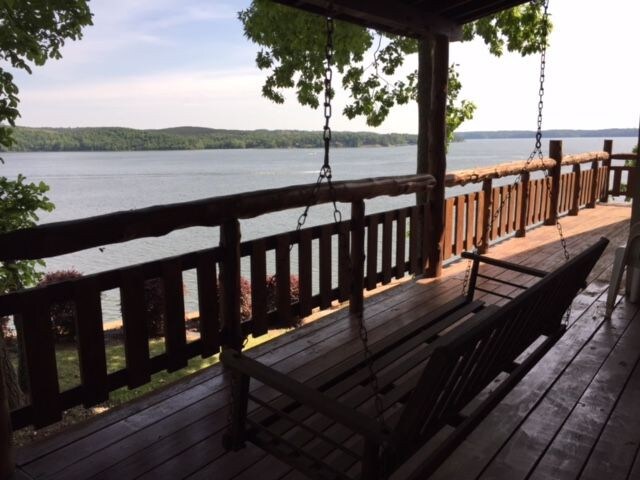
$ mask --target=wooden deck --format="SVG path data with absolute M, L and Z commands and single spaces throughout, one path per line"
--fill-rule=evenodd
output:
M 637 457 L 640 440 L 640 417 L 635 410 L 640 398 L 640 323 L 633 321 L 639 309 L 622 301 L 610 322 L 603 319 L 604 301 L 613 259 L 613 248 L 609 248 L 591 275 L 589 285 L 575 300 L 568 332 L 437 471 L 433 478 L 463 479 L 576 478 L 595 479 L 640 478 L 640 461 Z M 137 478 L 294 479 L 303 477 L 251 445 L 239 453 L 226 453 L 220 442 L 227 420 L 228 382 L 219 365 L 215 366 L 184 381 L 45 440 L 17 451 L 18 478 L 49 478 L 62 479 Z M 249 351 L 249 355 L 303 380 L 323 370 L 339 352 L 359 349 L 358 328 L 342 310 Z M 465 265 L 460 262 L 445 269 L 442 279 L 410 281 L 366 299 L 365 318 L 372 342 L 459 294 Z M 577 251 L 601 236 L 609 237 L 613 246 L 626 242 L 630 207 L 600 206 L 596 209 L 581 210 L 579 217 L 563 217 L 562 223 L 570 251 Z M 554 226 L 531 230 L 525 238 L 505 241 L 491 249 L 490 255 L 548 270 L 563 260 Z

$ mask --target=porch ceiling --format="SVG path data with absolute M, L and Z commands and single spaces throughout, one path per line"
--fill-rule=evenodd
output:
M 338 19 L 396 34 L 414 37 L 420 37 L 431 34 L 444 34 L 452 40 L 460 39 L 462 25 L 497 12 L 526 2 L 521 0 L 359 0 L 273 0 L 279 3 L 322 15 L 330 15 Z

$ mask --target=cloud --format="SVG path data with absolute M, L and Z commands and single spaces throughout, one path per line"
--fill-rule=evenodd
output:
M 230 70 L 205 69 L 122 77 L 99 82 L 77 83 L 54 87 L 49 85 L 30 87 L 22 89 L 21 126 L 123 126 L 137 128 L 161 128 L 180 125 L 196 125 L 217 128 L 244 129 L 320 129 L 323 122 L 322 111 L 300 106 L 291 92 L 284 105 L 276 105 L 260 96 L 264 75 L 253 68 Z M 391 117 L 379 130 L 414 132 L 417 125 L 415 104 L 393 111 Z M 339 114 L 347 100 L 345 92 L 337 92 L 332 127 L 337 130 L 372 130 L 362 121 L 350 121 Z

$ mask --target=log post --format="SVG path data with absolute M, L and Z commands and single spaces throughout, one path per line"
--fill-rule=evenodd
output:
M 551 190 L 550 199 L 547 218 L 545 220 L 545 225 L 552 225 L 556 224 L 558 216 L 558 205 L 560 188 L 562 157 L 562 140 L 550 140 L 549 153 L 550 158 L 556 161 L 556 165 L 552 168 L 550 173 L 551 185 Z
M 352 226 L 351 241 L 351 270 L 350 274 L 351 280 L 349 309 L 351 314 L 362 315 L 363 311 L 364 279 L 364 263 L 365 259 L 364 248 L 365 226 L 365 206 L 364 201 L 352 202 L 351 209 L 351 222 Z
M 15 464 L 12 440 L 12 432 L 8 396 L 5 386 L 2 369 L 0 369 L 0 480 L 8 479 L 14 473 Z M 0 341 L 3 341 L 1 334 Z
M 429 196 L 429 227 L 428 234 L 423 236 L 423 242 L 427 240 L 431 243 L 427 269 L 424 272 L 430 277 L 440 277 L 442 270 L 442 245 L 444 226 L 445 183 L 446 167 L 446 116 L 447 94 L 449 62 L 449 39 L 443 35 L 435 35 L 433 42 L 433 70 L 431 76 L 431 110 L 428 123 L 428 147 L 429 173 L 435 177 L 436 184 Z
M 492 224 L 492 179 L 487 179 L 483 181 L 482 188 L 482 201 L 481 205 L 482 211 L 482 228 L 479 249 L 479 253 L 486 254 L 489 246 L 490 228 Z
M 574 182 L 572 191 L 573 195 L 571 207 L 568 214 L 572 216 L 577 216 L 579 212 L 579 208 L 581 192 L 582 188 L 583 188 L 581 180 L 581 169 L 580 164 L 574 164 L 573 166 Z
M 230 347 L 238 351 L 242 348 L 243 339 L 241 329 L 241 297 L 240 286 L 241 282 L 240 251 L 240 241 L 241 237 L 240 224 L 236 218 L 223 223 L 220 228 L 220 246 L 223 252 L 220 264 L 221 290 L 221 300 L 220 304 L 222 325 L 222 345 Z
M 528 208 L 530 188 L 530 174 L 527 170 L 526 172 L 521 173 L 521 182 L 519 192 L 519 215 L 517 229 L 515 235 L 517 237 L 525 237 L 526 233 Z
M 605 185 L 602 193 L 599 200 L 603 203 L 607 203 L 608 201 L 610 180 L 609 176 L 610 174 L 611 160 L 611 156 L 613 148 L 613 141 L 609 139 L 604 140 L 603 151 L 609 154 L 609 159 L 603 160 L 602 165 L 605 170 L 604 176 L 605 180 Z

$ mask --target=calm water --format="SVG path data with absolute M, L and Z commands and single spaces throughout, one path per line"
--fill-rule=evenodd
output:
M 116 211 L 275 187 L 314 182 L 323 159 L 320 149 L 298 150 L 229 150 L 140 152 L 6 153 L 2 155 L 6 163 L 0 167 L 2 174 L 11 178 L 22 172 L 31 181 L 44 181 L 51 186 L 50 198 L 57 205 L 54 212 L 42 215 L 41 223 L 81 218 Z M 47 270 L 53 270 L 73 267 L 84 273 L 91 273 L 213 246 L 218 243 L 217 228 L 194 228 L 173 233 L 161 238 L 145 239 L 106 247 L 103 251 L 92 249 L 47 260 Z M 381 148 L 335 149 L 331 155 L 335 180 L 415 173 L 416 146 Z M 526 159 L 533 145 L 531 140 L 513 139 L 509 140 L 470 140 L 452 145 L 448 157 L 449 169 L 453 170 Z M 242 222 L 243 239 L 249 239 L 294 229 L 300 211 L 283 212 Z M 565 155 L 602 149 L 603 138 L 567 139 L 564 144 Z M 376 199 L 367 203 L 367 212 L 384 210 L 412 204 L 413 196 Z M 331 208 L 320 206 L 312 209 L 308 225 L 332 222 Z M 104 305 L 106 320 L 119 317 L 118 301 L 114 295 L 108 295 Z M 636 140 L 631 138 L 614 139 L 614 152 L 630 152 Z M 186 274 L 187 304 L 193 306 L 193 277 Z M 349 205 L 343 205 L 343 217 L 348 217 Z

